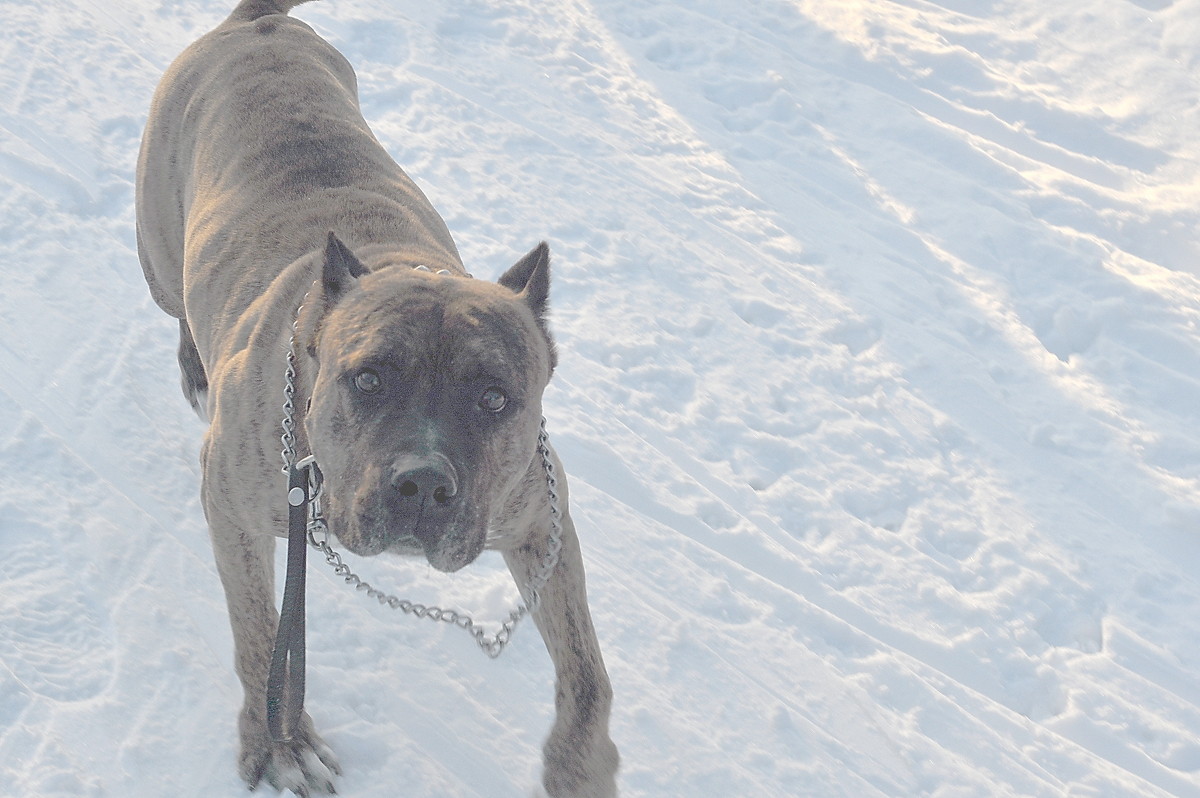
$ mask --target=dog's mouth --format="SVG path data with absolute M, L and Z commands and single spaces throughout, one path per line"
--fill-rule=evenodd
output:
M 435 548 L 427 546 L 423 547 L 427 561 L 437 570 L 446 573 L 453 573 L 467 566 L 477 559 L 483 548 L 482 537 L 478 545 L 471 545 L 469 541 L 463 541 L 462 545 L 440 546 Z
M 430 565 L 438 571 L 452 573 L 472 563 L 482 553 L 486 540 L 486 524 L 471 524 L 465 512 L 440 523 L 432 521 L 422 514 L 412 518 L 398 518 L 381 502 L 365 502 L 357 511 L 341 512 L 337 502 L 330 500 L 329 505 L 329 528 L 346 549 L 359 556 L 375 556 L 386 552 L 406 556 L 424 555 Z

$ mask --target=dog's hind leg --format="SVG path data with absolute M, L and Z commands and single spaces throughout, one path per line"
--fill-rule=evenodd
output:
M 533 616 L 553 661 L 556 675 L 556 718 L 543 749 L 543 785 L 550 798 L 611 798 L 617 794 L 615 779 L 620 759 L 609 732 L 612 691 L 588 608 L 584 572 L 579 543 L 568 509 L 566 478 L 559 466 L 557 473 L 563 536 L 559 561 L 541 592 L 541 600 Z M 549 505 L 546 496 L 536 501 L 537 531 L 523 547 L 504 552 L 505 560 L 519 585 L 526 585 L 544 557 L 549 531 Z
M 181 386 L 185 397 L 202 421 L 208 422 L 207 404 L 208 390 L 208 378 L 186 319 L 179 319 L 180 339 L 178 351 L 178 360 L 181 372 Z

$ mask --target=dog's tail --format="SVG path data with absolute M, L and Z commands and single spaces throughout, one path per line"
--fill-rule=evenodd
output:
M 294 7 L 310 0 L 242 0 L 230 15 L 229 19 L 247 22 L 252 21 L 264 16 L 275 14 L 286 14 Z

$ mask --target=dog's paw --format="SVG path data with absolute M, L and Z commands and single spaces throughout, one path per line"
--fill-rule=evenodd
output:
M 618 794 L 616 779 L 619 766 L 619 753 L 605 730 L 598 729 L 592 734 L 562 732 L 568 727 L 556 725 L 543 749 L 544 763 L 542 786 L 549 798 L 615 798 Z
M 280 791 L 289 791 L 304 798 L 314 794 L 335 794 L 334 777 L 342 773 L 332 751 L 313 730 L 311 722 L 306 715 L 301 728 L 289 742 L 277 743 L 266 734 L 243 735 L 239 771 L 252 791 L 264 782 Z

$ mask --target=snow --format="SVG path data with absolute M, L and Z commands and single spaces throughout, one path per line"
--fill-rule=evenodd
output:
M 1200 64 L 1200 4 L 1192 0 L 818 2 L 814 0 L 444 0 L 322 0 L 295 11 L 342 50 L 358 70 L 364 111 L 382 141 L 439 207 L 475 275 L 491 278 L 544 237 L 555 255 L 552 303 L 562 362 L 547 397 L 550 433 L 569 470 L 596 622 L 617 696 L 613 724 L 624 796 L 1200 796 Z M 234 719 L 240 701 L 226 616 L 197 497 L 200 425 L 177 389 L 174 324 L 151 303 L 136 260 L 132 208 L 133 165 L 151 91 L 174 54 L 229 13 L 233 0 L 6 0 L 0 35 L 0 443 L 0 794 L 18 796 L 238 795 Z M 502 660 L 485 660 L 466 636 L 365 602 L 314 558 L 309 575 L 309 709 L 345 768 L 344 796 L 529 796 L 538 780 L 541 741 L 552 719 L 552 669 L 533 629 L 521 628 Z M 356 571 L 387 590 L 501 619 L 517 594 L 494 556 L 451 578 L 416 563 L 353 560 Z

